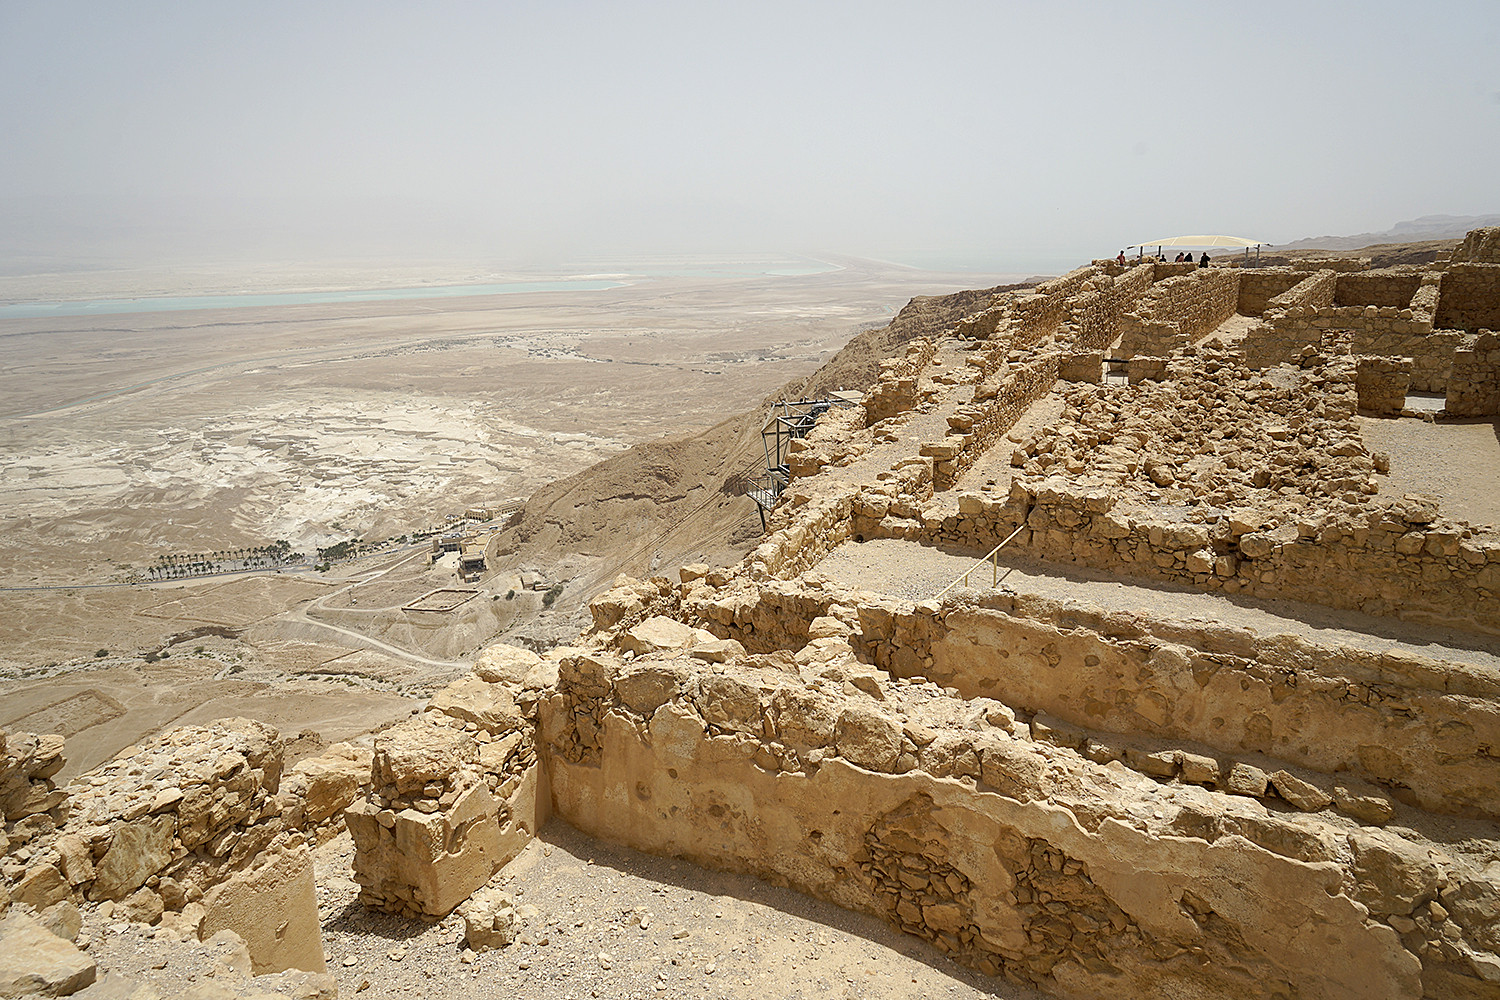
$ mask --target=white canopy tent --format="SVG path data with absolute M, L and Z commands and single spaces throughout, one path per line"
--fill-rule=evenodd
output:
M 1135 245 L 1138 250 L 1138 256 L 1143 257 L 1145 247 L 1150 246 L 1161 250 L 1168 247 L 1201 249 L 1224 248 L 1244 249 L 1247 259 L 1249 248 L 1255 247 L 1259 258 L 1259 247 L 1269 244 L 1264 241 L 1221 235 L 1189 235 L 1147 240 Z

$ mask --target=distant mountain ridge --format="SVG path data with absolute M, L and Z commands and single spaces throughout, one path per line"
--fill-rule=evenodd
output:
M 1490 226 L 1500 226 L 1500 214 L 1476 216 L 1458 216 L 1437 214 L 1396 223 L 1390 230 L 1346 236 L 1324 236 L 1308 238 L 1277 246 L 1277 250 L 1321 249 L 1330 250 L 1354 250 L 1377 244 L 1461 238 L 1470 230 Z

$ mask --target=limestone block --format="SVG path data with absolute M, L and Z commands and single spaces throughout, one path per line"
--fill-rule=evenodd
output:
M 1349 841 L 1354 857 L 1352 873 L 1359 886 L 1361 901 L 1377 916 L 1410 913 L 1419 900 L 1436 898 L 1440 869 L 1425 850 L 1398 837 L 1389 835 L 1383 831 L 1361 829 L 1349 834 Z
M 732 639 L 714 639 L 716 640 L 699 642 L 690 648 L 689 655 L 697 659 L 714 663 L 721 663 L 742 660 L 747 656 L 744 647 L 739 641 Z
M 717 637 L 703 629 L 697 629 L 663 616 L 654 616 L 629 629 L 620 639 L 620 646 L 640 656 L 662 652 L 670 652 L 683 649 L 697 642 L 715 641 Z
M 1251 796 L 1259 798 L 1266 795 L 1269 779 L 1265 772 L 1258 768 L 1243 762 L 1235 762 L 1225 782 L 1225 790 L 1232 794 Z
M 1140 751 L 1132 748 L 1126 750 L 1125 759 L 1127 765 L 1133 769 L 1154 777 L 1171 778 L 1177 773 L 1179 761 L 1179 752 L 1174 750 L 1155 752 Z
M 95 880 L 88 894 L 92 900 L 120 900 L 144 884 L 148 878 L 162 870 L 170 860 L 175 823 L 172 815 L 157 815 L 118 825 L 114 829 L 109 848 L 97 866 Z
M 159 921 L 164 911 L 162 897 L 150 888 L 142 887 L 121 901 L 115 911 L 118 916 L 133 923 L 153 925 Z
M 50 864 L 38 864 L 29 867 L 25 874 L 11 892 L 11 897 L 14 902 L 29 904 L 38 910 L 42 910 L 69 897 L 72 888 L 56 867 Z
M 524 725 L 524 718 L 514 699 L 512 692 L 505 683 L 489 683 L 476 674 L 471 674 L 448 685 L 434 695 L 429 704 L 429 708 L 474 724 L 491 733 L 503 733 L 517 730 Z
M 853 630 L 847 624 L 836 618 L 828 616 L 821 616 L 813 619 L 809 626 L 808 635 L 809 639 L 836 638 L 847 638 Z
M 1269 535 L 1258 533 L 1247 533 L 1238 540 L 1241 554 L 1250 559 L 1262 559 L 1271 555 L 1274 550 L 1275 543 Z
M 96 963 L 71 943 L 51 932 L 36 919 L 13 910 L 0 923 L 0 997 L 17 997 L 38 995 L 59 997 L 72 995 L 95 981 L 97 971 Z
M 1300 779 L 1284 770 L 1278 770 L 1270 776 L 1271 783 L 1275 790 L 1282 798 L 1303 811 L 1310 812 L 1321 810 L 1331 804 L 1333 798 L 1318 787 Z
M 244 939 L 255 975 L 293 969 L 317 972 L 325 971 L 312 859 L 304 844 L 263 854 L 256 865 L 238 873 L 208 891 L 202 900 L 206 912 L 199 932 L 206 938 L 224 930 L 232 930 Z
M 506 644 L 498 644 L 485 648 L 474 664 L 474 671 L 482 680 L 491 683 L 522 683 L 543 662 L 541 657 L 533 651 Z
M 740 677 L 728 674 L 713 674 L 702 677 L 699 682 L 699 694 L 696 704 L 705 721 L 724 729 L 743 732 L 759 732 L 762 724 L 759 688 Z
M 507 946 L 513 942 L 519 930 L 519 921 L 510 895 L 497 889 L 482 889 L 460 905 L 456 912 L 463 918 L 465 925 L 465 941 L 476 953 Z
M 1333 802 L 1340 811 L 1364 822 L 1378 825 L 1382 825 L 1390 819 L 1394 812 L 1394 806 L 1389 798 L 1369 788 L 1339 784 L 1333 788 Z
M 678 695 L 687 676 L 687 669 L 670 663 L 649 663 L 635 666 L 622 672 L 616 679 L 616 688 L 623 702 L 634 711 L 649 717 L 660 706 Z
M 894 769 L 901 749 L 901 730 L 899 725 L 888 716 L 872 707 L 854 704 L 846 707 L 840 715 L 836 727 L 835 738 L 839 755 L 854 764 L 874 771 L 889 772 Z
M 355 845 L 354 876 L 364 889 L 360 897 L 369 905 L 396 912 L 444 917 L 525 847 L 530 835 L 511 823 L 503 832 L 497 817 L 499 808 L 485 784 L 477 784 L 462 792 L 448 811 L 425 813 L 408 808 L 396 813 L 389 830 L 376 819 L 379 809 L 369 802 L 357 803 L 346 812 L 346 821 Z
M 1002 795 L 1024 802 L 1036 796 L 1044 768 L 1044 760 L 1030 744 L 1008 738 L 999 734 L 994 734 L 980 746 L 981 772 L 982 780 Z
M 417 718 L 400 724 L 376 737 L 373 761 L 374 782 L 377 788 L 393 784 L 402 795 L 422 790 L 430 781 L 446 782 L 459 765 L 477 761 L 477 745 L 473 739 L 461 732 Z
M 82 927 L 82 915 L 77 904 L 68 899 L 53 904 L 38 914 L 38 921 L 54 934 L 68 941 L 76 941 Z
M 281 794 L 301 801 L 306 825 L 315 826 L 342 812 L 369 783 L 373 758 L 373 750 L 344 743 L 331 745 L 321 756 L 305 759 L 295 764 L 281 784 Z

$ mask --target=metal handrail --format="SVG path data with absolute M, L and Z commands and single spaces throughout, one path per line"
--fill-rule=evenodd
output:
M 939 600 L 961 582 L 967 587 L 970 574 L 986 562 L 990 562 L 993 567 L 992 586 L 998 585 L 998 561 L 995 557 L 1000 549 L 1025 529 L 1026 525 L 1022 524 L 978 561 L 961 575 L 956 578 L 932 599 Z

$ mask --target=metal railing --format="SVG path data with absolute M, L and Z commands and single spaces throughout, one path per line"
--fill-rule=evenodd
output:
M 967 588 L 970 574 L 988 562 L 992 567 L 992 587 L 998 585 L 998 562 L 997 555 L 998 551 L 1028 527 L 1024 523 L 998 544 L 988 553 L 967 570 L 956 578 L 939 592 L 933 599 L 937 601 L 961 583 Z

